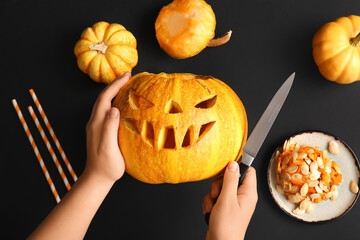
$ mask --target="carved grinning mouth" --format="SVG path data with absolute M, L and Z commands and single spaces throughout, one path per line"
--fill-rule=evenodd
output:
M 159 149 L 176 149 L 176 144 L 175 137 L 176 133 L 174 129 L 174 126 L 170 125 L 165 125 L 160 129 L 157 140 L 155 138 L 155 134 L 154 129 L 152 123 L 148 121 L 144 121 L 141 133 L 137 126 L 138 121 L 134 119 L 130 118 L 122 118 L 122 121 L 128 129 L 136 134 L 139 134 L 143 139 L 146 142 L 152 146 L 154 146 L 155 139 L 157 141 Z M 194 140 L 196 139 L 195 136 L 194 126 L 192 125 L 188 127 L 188 128 L 183 138 L 181 143 L 179 145 L 180 148 L 188 148 L 195 144 Z M 206 135 L 213 127 L 217 121 L 211 121 L 201 125 L 197 139 L 196 143 L 203 139 Z

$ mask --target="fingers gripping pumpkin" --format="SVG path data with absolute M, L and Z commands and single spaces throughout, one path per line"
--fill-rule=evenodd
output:
M 247 120 L 245 110 L 241 101 L 228 85 L 215 78 L 184 73 L 176 74 L 159 74 L 141 73 L 132 77 L 127 84 L 119 93 L 115 99 L 113 105 L 121 110 L 121 118 L 119 131 L 120 147 L 126 163 L 126 171 L 136 179 L 149 183 L 176 183 L 194 181 L 205 179 L 215 176 L 221 172 L 230 160 L 236 160 L 240 157 L 247 135 Z
M 75 55 L 76 55 L 79 68 L 85 73 L 89 75 L 94 81 L 99 82 L 108 83 L 114 80 L 116 77 L 121 75 L 128 71 L 131 72 L 132 68 L 136 66 L 138 60 L 138 56 L 136 48 L 137 43 L 135 37 L 120 24 L 110 24 L 106 22 L 99 22 L 90 27 L 85 29 L 81 35 L 81 39 L 76 44 L 74 51 Z

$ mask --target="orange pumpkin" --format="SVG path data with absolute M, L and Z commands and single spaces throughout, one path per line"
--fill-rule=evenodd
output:
M 135 37 L 120 24 L 110 24 L 106 22 L 99 22 L 90 27 L 85 29 L 81 35 L 80 39 L 76 44 L 74 51 L 79 68 L 85 73 L 89 75 L 94 81 L 98 82 L 109 83 L 115 79 L 116 77 L 121 75 L 128 71 L 131 72 L 133 67 L 135 67 L 138 61 L 138 56 L 136 48 L 137 43 Z
M 231 31 L 222 37 L 217 39 L 213 39 L 215 35 L 215 30 L 216 22 L 215 15 L 210 5 L 209 5 L 203 0 L 174 0 L 173 2 L 162 8 L 156 20 L 155 24 L 156 36 L 160 46 L 167 54 L 175 58 L 182 59 L 191 57 L 197 54 L 208 46 L 214 47 L 224 44 L 230 39 Z
M 313 56 L 321 74 L 328 80 L 343 84 L 348 84 L 360 80 L 360 48 L 359 44 L 360 40 L 360 17 L 358 16 L 352 15 L 347 17 L 341 17 L 329 23 L 327 23 L 320 28 L 315 35 L 312 42 L 313 50 Z
M 247 119 L 244 106 L 234 91 L 223 82 L 218 79 L 208 76 L 199 76 L 187 73 L 168 74 L 164 73 L 157 74 L 141 73 L 132 77 L 127 84 L 120 91 L 112 104 L 119 109 L 121 113 L 119 132 L 120 148 L 126 163 L 126 171 L 135 178 L 146 183 L 176 183 L 194 181 L 210 178 L 219 174 L 230 161 L 239 159 L 247 136 Z

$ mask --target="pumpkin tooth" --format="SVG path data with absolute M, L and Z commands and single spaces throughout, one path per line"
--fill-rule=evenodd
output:
M 193 144 L 194 136 L 194 127 L 192 126 L 190 126 L 187 130 L 183 140 L 182 143 L 182 147 L 185 148 L 191 146 L 192 142 Z
M 152 123 L 148 121 L 144 121 L 144 123 L 141 136 L 146 140 L 144 141 L 148 143 L 152 146 L 154 146 L 154 130 L 153 125 Z
M 175 127 L 167 125 L 169 126 L 163 126 L 161 130 L 160 131 L 158 142 L 159 149 L 165 148 L 166 149 L 175 149 L 176 147 L 175 136 L 174 129 L 174 128 Z
M 199 141 L 211 130 L 214 125 L 216 121 L 212 121 L 210 122 L 209 122 L 205 124 L 202 125 L 199 132 L 199 136 L 198 141 Z

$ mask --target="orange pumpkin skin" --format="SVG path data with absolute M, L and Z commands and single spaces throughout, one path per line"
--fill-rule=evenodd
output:
M 188 58 L 197 54 L 207 47 L 210 41 L 215 35 L 216 20 L 215 15 L 210 5 L 209 5 L 203 0 L 174 0 L 173 2 L 162 8 L 156 20 L 155 24 L 156 36 L 160 46 L 167 54 L 175 58 L 181 59 Z
M 138 61 L 138 56 L 136 48 L 137 44 L 135 37 L 120 24 L 110 24 L 106 22 L 99 22 L 90 27 L 86 28 L 81 35 L 80 39 L 76 44 L 74 50 L 78 65 L 81 70 L 82 71 L 90 76 L 95 82 L 102 82 L 107 84 L 113 81 L 117 77 L 122 75 L 127 71 L 131 72 L 133 67 L 135 67 Z
M 126 171 L 135 178 L 146 183 L 178 183 L 202 180 L 216 176 L 223 170 L 229 161 L 239 160 L 247 137 L 247 118 L 243 104 L 233 90 L 223 82 L 215 78 L 207 76 L 200 76 L 184 73 L 167 74 L 163 73 L 157 74 L 141 73 L 132 77 L 126 85 L 120 91 L 112 104 L 121 111 L 121 117 L 119 131 L 119 144 L 126 163 Z
M 315 35 L 312 42 L 314 60 L 319 69 L 320 73 L 328 80 L 343 84 L 348 84 L 360 80 L 360 47 L 358 46 L 360 39 L 360 16 L 351 15 L 347 17 L 341 17 L 329 23 L 327 23 L 320 28 Z

